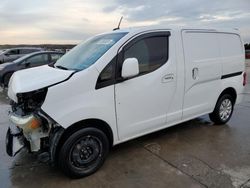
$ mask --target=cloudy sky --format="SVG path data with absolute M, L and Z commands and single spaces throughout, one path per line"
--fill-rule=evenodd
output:
M 66 0 L 1 0 L 0 7 L 0 44 L 31 44 L 54 43 L 78 43 L 90 36 L 97 33 L 109 31 L 116 27 L 120 17 L 125 16 L 121 27 L 126 27 L 161 24 L 168 26 L 169 25 L 206 26 L 212 27 L 235 28 L 239 28 L 246 43 L 250 41 L 250 0 L 157 0 Z

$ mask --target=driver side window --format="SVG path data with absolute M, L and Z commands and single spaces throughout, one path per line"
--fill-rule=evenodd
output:
M 168 37 L 166 36 L 154 36 L 156 37 L 151 37 L 142 39 L 138 41 L 124 51 L 124 60 L 128 58 L 135 58 L 138 60 L 139 64 L 139 73 L 140 75 L 148 73 L 153 71 L 157 69 L 167 62 L 168 56 Z
M 38 54 L 40 55 L 36 55 L 26 60 L 26 63 L 28 63 L 32 66 L 46 64 L 48 63 L 48 55 L 46 54 Z

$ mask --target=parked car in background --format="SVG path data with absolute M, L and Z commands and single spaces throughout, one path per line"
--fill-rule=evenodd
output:
M 5 49 L 0 49 L 0 54 L 4 52 L 5 51 L 7 50 Z
M 17 48 L 5 49 L 0 51 L 0 64 L 4 63 L 5 62 L 13 61 L 27 54 L 29 54 L 35 52 L 44 50 L 42 48 L 28 47 L 19 47 L 21 48 Z
M 46 51 L 42 51 L 40 52 L 35 52 L 24 56 L 12 62 L 10 62 L 4 63 L 0 65 L 0 84 L 4 87 L 8 86 L 9 80 L 13 73 L 16 71 L 33 67 L 35 67 L 47 64 L 54 63 L 62 56 L 65 54 L 60 52 Z

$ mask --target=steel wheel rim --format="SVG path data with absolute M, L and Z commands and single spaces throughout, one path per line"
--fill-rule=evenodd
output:
M 102 144 L 99 138 L 95 137 L 95 136 L 88 135 L 79 139 L 73 146 L 70 152 L 71 164 L 76 167 L 79 168 L 87 168 L 89 167 L 101 158 L 102 154 Z
M 219 113 L 221 120 L 226 121 L 230 116 L 232 112 L 232 104 L 231 100 L 227 99 L 224 99 L 221 104 L 220 106 Z

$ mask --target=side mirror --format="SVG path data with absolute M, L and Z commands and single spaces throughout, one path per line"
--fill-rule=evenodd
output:
M 135 58 L 127 58 L 123 63 L 121 76 L 123 77 L 121 78 L 128 78 L 133 77 L 139 74 L 139 64 L 137 59 Z
M 24 63 L 25 67 L 29 67 L 30 65 L 30 63 L 28 62 L 26 62 Z

